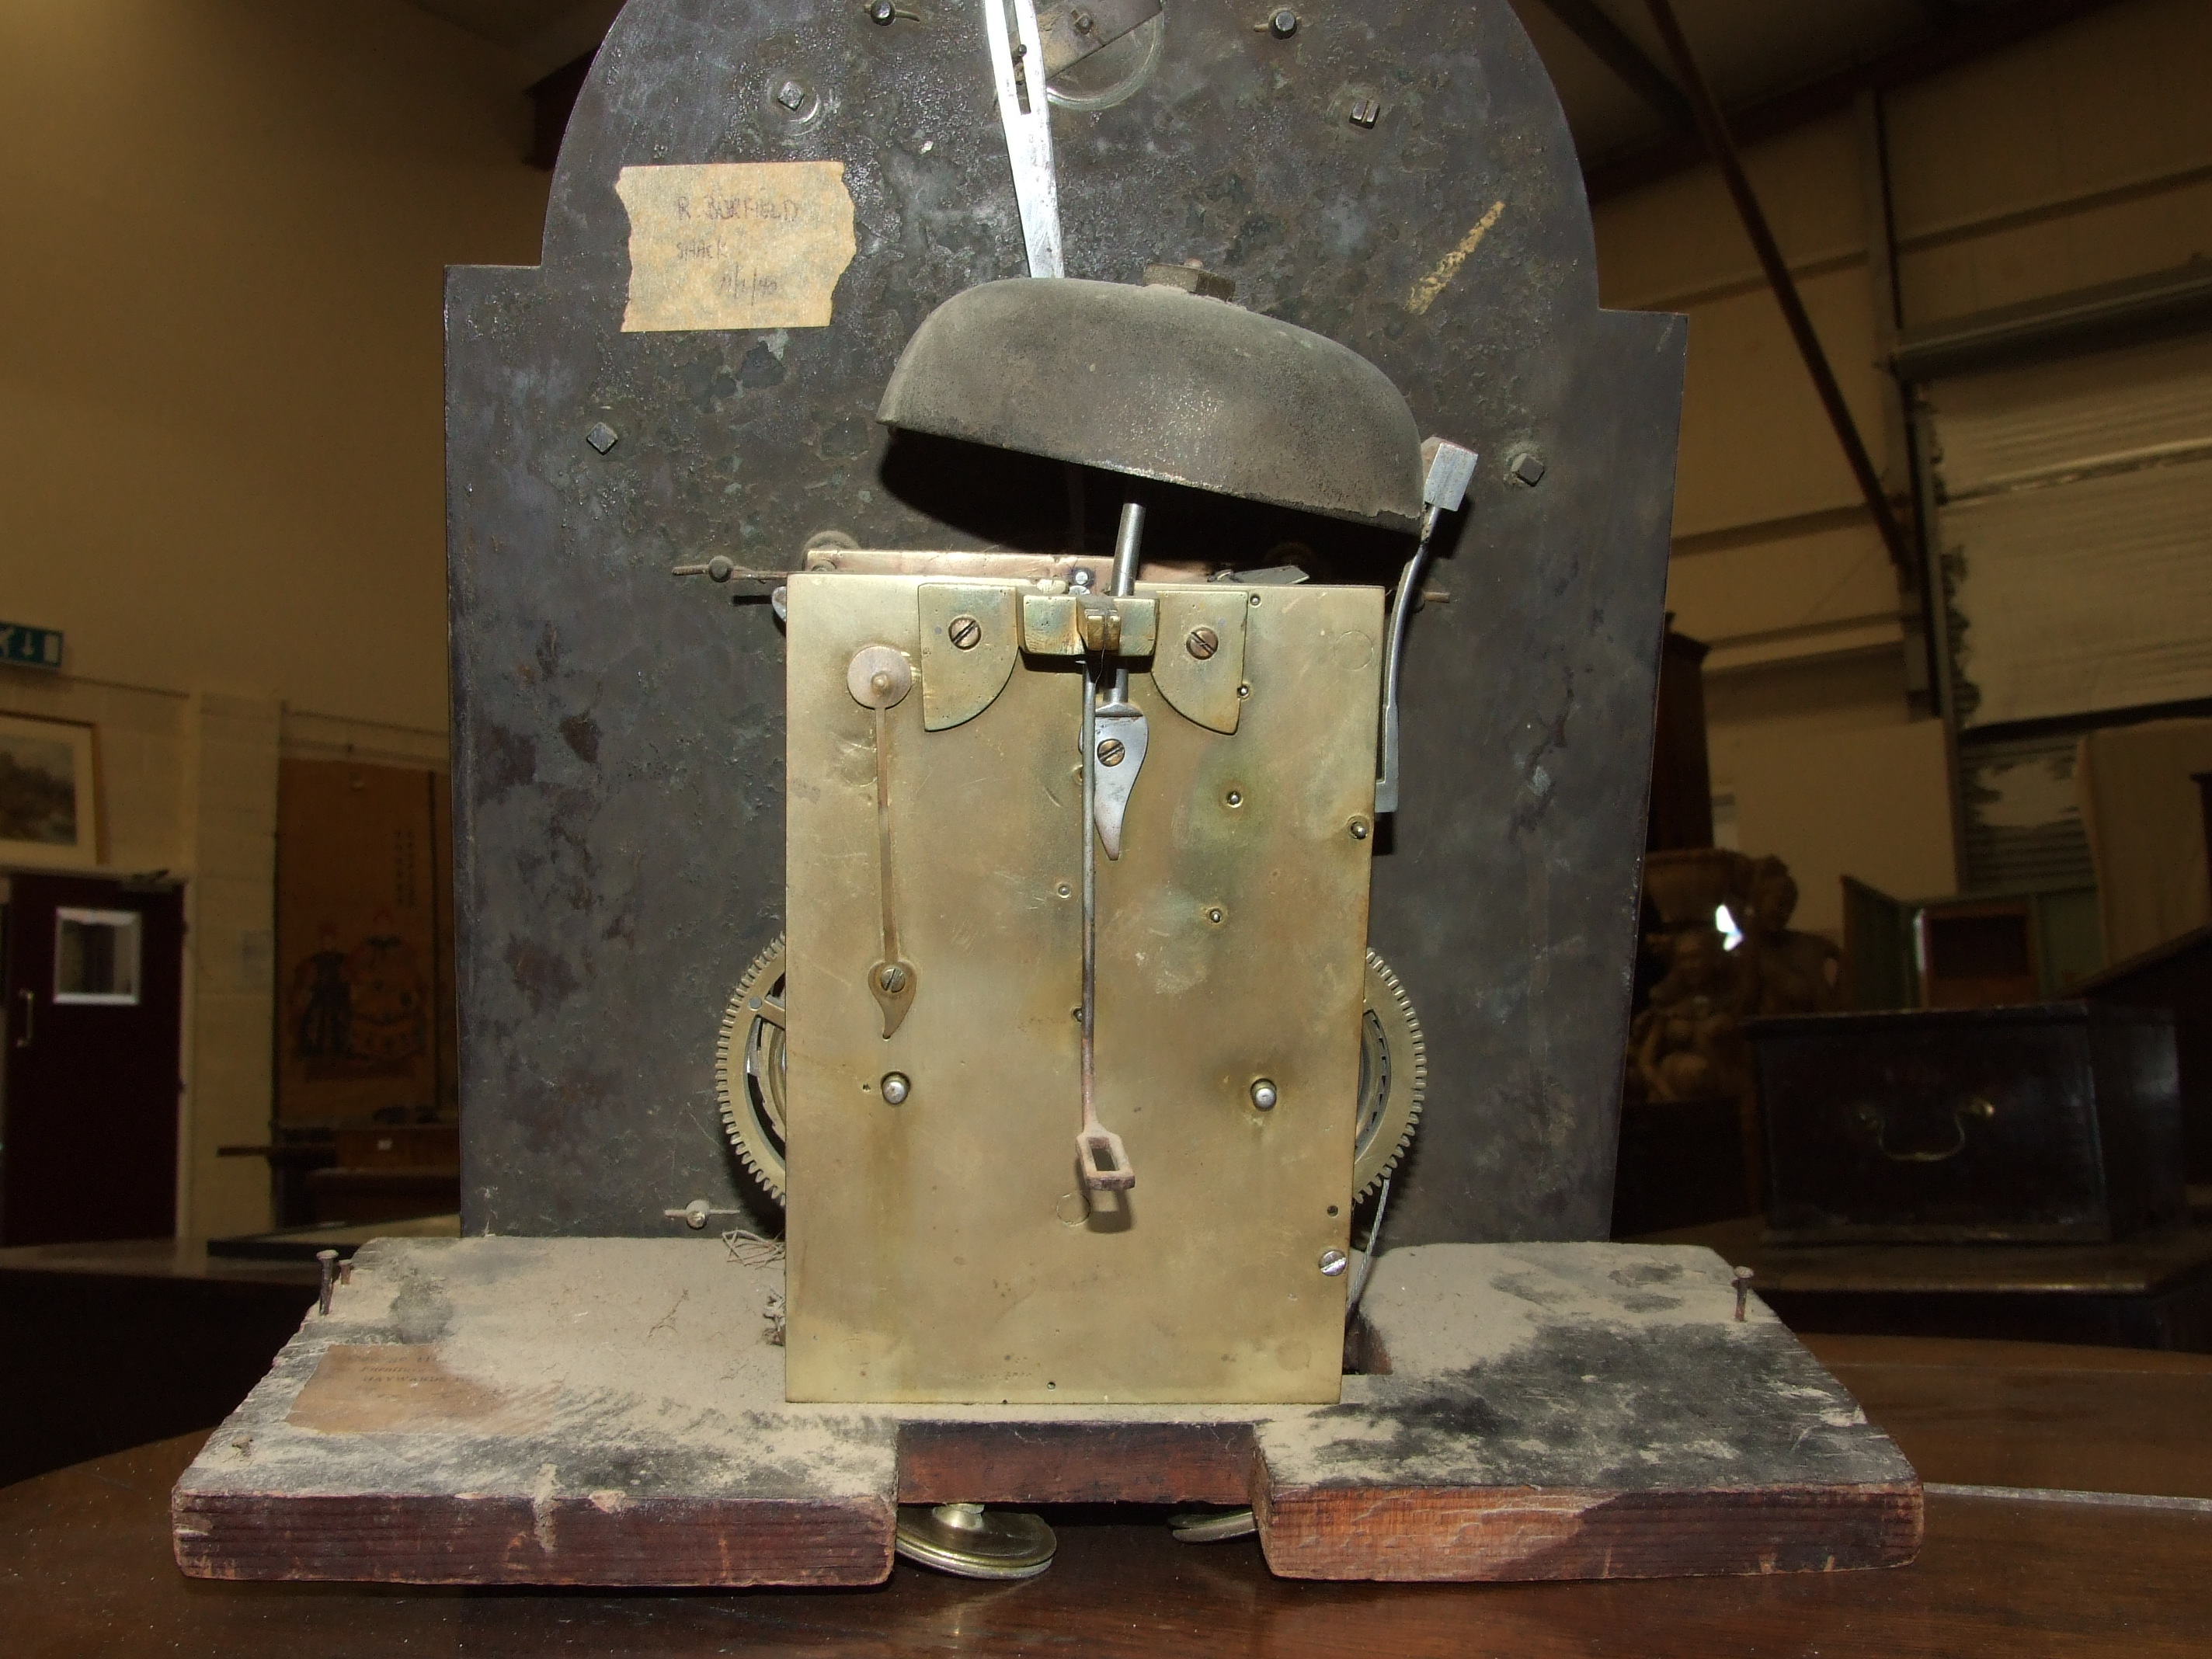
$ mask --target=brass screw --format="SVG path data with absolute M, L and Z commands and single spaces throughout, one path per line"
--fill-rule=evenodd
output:
M 1109 737 L 1101 741 L 1097 747 L 1098 759 L 1103 765 L 1109 767 L 1117 766 L 1124 758 L 1125 748 L 1121 740 Z
M 1192 630 L 1186 641 L 1187 650 L 1193 658 L 1202 660 L 1212 658 L 1218 649 L 1219 642 L 1218 634 L 1212 627 L 1201 626 Z
M 980 622 L 973 616 L 963 615 L 951 619 L 947 629 L 948 638 L 956 647 L 963 651 L 972 650 L 981 642 L 981 632 Z

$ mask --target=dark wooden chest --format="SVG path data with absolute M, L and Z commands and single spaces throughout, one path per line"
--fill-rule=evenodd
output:
M 1770 1238 L 1793 1243 L 2104 1241 L 2185 1218 L 2174 1034 L 2169 1017 L 2142 1011 L 2062 1003 L 1993 1009 L 1838 1014 L 1753 1021 L 1748 1026 L 1768 1149 Z

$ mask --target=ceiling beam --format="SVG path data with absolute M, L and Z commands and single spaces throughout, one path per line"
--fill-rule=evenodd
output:
M 1797 289 L 1743 167 L 1723 113 L 1711 92 L 1668 0 L 1647 0 L 1650 14 L 1687 94 L 1698 131 L 1730 194 L 1868 507 L 1898 570 L 1909 574 L 1914 566 L 1911 544 L 1890 501 Z
M 1735 107 L 1726 113 L 1729 129 L 1740 146 L 1759 143 L 1848 109 L 1861 93 L 1889 91 L 1999 52 L 2106 9 L 2116 0 L 2014 0 L 2013 3 L 1964 15 L 1955 23 L 1929 31 L 1897 48 L 1781 94 Z M 1585 168 L 1586 192 L 1594 205 L 1704 163 L 1709 155 L 1702 137 L 1693 128 L 1625 155 L 1601 160 Z
M 1569 30 L 1674 131 L 1694 137 L 1696 130 L 1691 106 L 1681 91 L 1595 0 L 1537 0 L 1540 4 Z

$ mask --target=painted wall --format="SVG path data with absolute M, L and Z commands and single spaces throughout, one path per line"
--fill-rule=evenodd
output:
M 215 1146 L 267 1138 L 276 770 L 280 754 L 443 764 L 447 720 L 443 579 L 441 284 L 447 264 L 536 262 L 548 179 L 520 163 L 529 122 L 520 63 L 399 0 L 40 0 L 0 8 L 0 191 L 9 203 L 9 252 L 0 270 L 0 590 L 5 617 L 65 629 L 69 655 L 61 677 L 0 669 L 0 708 L 100 725 L 111 870 L 167 869 L 188 879 L 189 946 L 179 1231 L 205 1236 L 267 1224 L 267 1171 L 258 1160 L 215 1158 Z
M 1899 896 L 1937 896 L 1956 883 L 1945 746 L 1915 690 L 1909 628 L 1888 560 L 1717 174 L 1708 167 L 1602 205 L 1596 214 L 1601 289 L 1609 306 L 1686 311 L 1691 318 L 1689 365 L 1669 603 L 1680 629 L 1711 643 L 1706 689 L 1715 793 L 1735 799 L 1743 848 L 1790 861 L 1803 890 L 1798 925 L 1838 933 L 1841 874 L 1919 887 Z M 2025 45 L 1883 99 L 1896 237 L 1896 303 L 1891 301 L 1871 106 L 1753 148 L 1745 161 L 1869 448 L 1896 494 L 1910 489 L 1901 415 L 1879 366 L 1897 331 L 2212 258 L 2212 103 L 2201 96 L 2202 65 L 2212 61 L 2212 9 L 2197 0 L 2132 0 Z M 1840 787 L 1888 778 L 1886 790 Z

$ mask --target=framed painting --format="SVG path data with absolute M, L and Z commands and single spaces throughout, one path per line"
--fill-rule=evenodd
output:
M 0 713 L 0 868 L 80 868 L 97 866 L 100 860 L 95 727 Z

